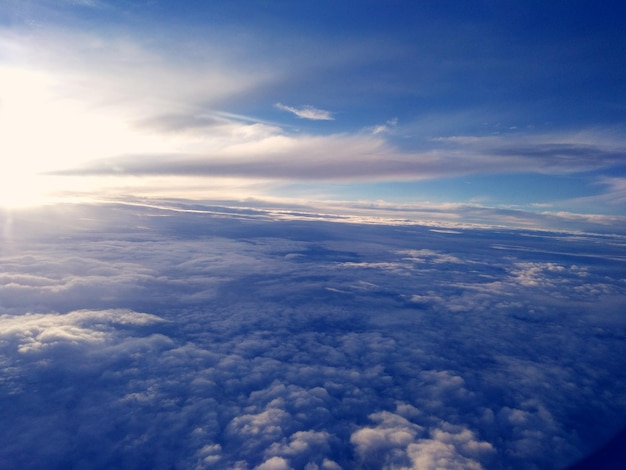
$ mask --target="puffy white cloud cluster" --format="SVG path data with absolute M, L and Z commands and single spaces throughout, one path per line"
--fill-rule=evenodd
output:
M 409 469 L 440 468 L 551 468 L 566 465 L 601 443 L 626 422 L 625 379 L 621 349 L 625 324 L 621 314 L 626 287 L 621 262 L 622 244 L 602 237 L 571 237 L 565 249 L 554 235 L 482 230 L 433 233 L 428 227 L 394 227 L 290 220 L 272 221 L 264 217 L 170 211 L 128 206 L 93 206 L 47 214 L 45 230 L 32 230 L 38 217 L 16 219 L 0 255 L 2 268 L 0 290 L 0 402 L 7 425 L 0 429 L 0 463 L 6 467 L 312 469 L 367 468 Z M 98 224 L 76 222 L 90 215 Z
M 404 417 L 390 412 L 379 412 L 369 416 L 376 426 L 361 428 L 351 436 L 351 441 L 356 447 L 358 466 L 374 468 L 419 469 L 457 468 L 462 469 L 482 469 L 481 461 L 486 460 L 495 450 L 490 443 L 476 440 L 475 434 L 462 426 L 455 426 L 445 422 L 441 422 L 441 427 L 433 427 L 426 436 L 424 434 L 424 428 L 413 423 Z
M 65 315 L 47 314 L 4 315 L 0 317 L 0 337 L 7 341 L 13 340 L 18 352 L 25 354 L 62 346 L 86 347 L 90 344 L 101 344 L 106 342 L 111 331 L 117 331 L 116 326 L 145 325 L 164 321 L 153 315 L 123 310 L 103 311 L 88 311 L 84 310 L 69 313 Z

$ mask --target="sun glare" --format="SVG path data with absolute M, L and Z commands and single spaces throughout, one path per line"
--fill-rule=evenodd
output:
M 0 207 L 11 209 L 17 209 L 37 206 L 45 204 L 51 201 L 49 193 L 40 178 L 34 175 L 20 174 L 13 173 L 13 174 L 4 175 L 0 176 Z
M 49 188 L 43 186 L 43 182 L 52 183 L 55 178 L 37 176 L 44 173 L 78 167 L 89 161 L 107 157 L 168 150 L 168 142 L 159 135 L 142 133 L 132 126 L 132 113 L 88 104 L 90 99 L 70 92 L 71 88 L 61 78 L 20 68 L 0 67 L 0 153 L 0 204 L 4 206 L 21 207 L 45 202 Z

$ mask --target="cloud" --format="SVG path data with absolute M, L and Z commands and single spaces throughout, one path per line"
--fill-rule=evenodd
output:
M 592 210 L 596 207 L 601 206 L 611 208 L 624 206 L 626 202 L 626 178 L 611 176 L 602 176 L 595 179 L 594 184 L 602 188 L 602 192 L 596 195 L 573 198 L 568 202 L 570 206 L 582 212 Z M 607 222 L 611 219 L 611 215 L 605 215 Z M 575 217 L 573 213 L 571 216 Z
M 467 228 L 433 233 L 432 226 L 338 223 L 332 218 L 278 217 L 278 213 L 254 207 L 234 208 L 164 201 L 151 205 L 113 204 L 57 207 L 16 215 L 4 236 L 0 258 L 3 268 L 0 297 L 0 365 L 3 386 L 0 401 L 9 424 L 0 430 L 0 460 L 15 467 L 89 464 L 90 468 L 179 466 L 189 468 L 291 468 L 332 469 L 365 466 L 380 468 L 421 468 L 439 462 L 464 468 L 563 467 L 590 450 L 623 424 L 624 406 L 621 348 L 624 286 L 619 236 Z M 23 295 L 5 295 L 19 286 Z
M 173 53 L 171 43 L 164 44 L 154 34 L 135 35 L 97 29 L 89 32 L 50 26 L 36 29 L 2 30 L 0 45 L 7 58 L 0 72 L 7 85 L 3 105 L 7 117 L 2 123 L 8 137 L 0 143 L 2 152 L 16 156 L 1 174 L 45 172 L 57 191 L 72 189 L 114 194 L 168 191 L 177 196 L 207 197 L 206 191 L 253 194 L 270 193 L 277 182 L 365 182 L 422 180 L 480 174 L 538 173 L 564 175 L 594 171 L 601 173 L 621 166 L 626 145 L 619 133 L 593 128 L 556 133 L 516 132 L 500 135 L 440 135 L 445 127 L 437 126 L 419 134 L 416 122 L 399 124 L 395 118 L 380 126 L 353 131 L 325 133 L 297 132 L 254 116 L 240 116 L 224 111 L 235 106 L 242 97 L 277 88 L 289 73 L 288 63 L 271 67 L 263 63 L 240 42 L 228 49 L 214 45 L 200 49 L 193 41 L 174 41 L 181 46 Z M 276 107 L 307 119 L 333 119 L 332 113 L 312 107 L 292 107 L 278 103 Z M 622 198 L 618 183 L 605 183 L 606 195 L 578 202 L 584 207 L 608 200 L 617 205 Z M 175 37 L 185 38 L 184 32 L 175 32 Z
M 395 468 L 406 461 L 405 448 L 415 440 L 417 435 L 421 434 L 422 428 L 395 414 L 387 412 L 380 412 L 370 416 L 371 420 L 378 424 L 374 427 L 362 428 L 351 435 L 350 442 L 356 446 L 356 451 L 361 465 L 373 465 L 380 468 Z
M 80 310 L 63 315 L 53 314 L 30 314 L 14 316 L 4 314 L 0 319 L 0 337 L 13 344 L 19 354 L 44 354 L 48 349 L 55 350 L 61 347 L 71 346 L 79 349 L 88 350 L 90 345 L 106 346 L 109 341 L 114 338 L 118 326 L 129 327 L 151 325 L 163 322 L 161 318 L 151 315 L 125 310 L 110 310 L 100 311 Z M 167 343 L 167 338 L 151 337 L 150 342 L 162 339 Z
M 222 125 L 222 132 L 232 120 L 219 119 L 212 111 L 219 103 L 254 89 L 266 81 L 272 81 L 279 71 L 254 67 L 254 73 L 248 73 L 249 61 L 235 59 L 233 52 L 214 47 L 180 46 L 176 54 L 171 53 L 171 42 L 165 44 L 151 34 L 128 34 L 96 28 L 90 31 L 81 31 L 71 27 L 52 27 L 44 23 L 41 27 L 29 28 L 0 29 L 0 50 L 5 58 L 0 65 L 0 76 L 3 82 L 3 111 L 0 121 L 4 133 L 12 137 L 0 142 L 0 152 L 14 155 L 15 161 L 1 173 L 15 175 L 18 169 L 28 174 L 75 166 L 94 158 L 138 152 L 172 151 L 191 148 L 195 139 L 181 132 Z M 164 129 L 176 130 L 180 135 L 164 134 Z
M 301 182 L 314 181 L 370 182 L 377 181 L 419 180 L 475 174 L 530 173 L 568 174 L 593 170 L 603 171 L 618 164 L 623 153 L 623 148 L 606 147 L 601 143 L 580 146 L 572 144 L 547 144 L 541 143 L 550 136 L 528 136 L 518 149 L 506 140 L 480 139 L 478 144 L 443 144 L 417 151 L 402 150 L 380 135 L 346 133 L 323 135 L 302 134 L 292 135 L 277 127 L 264 124 L 222 123 L 214 127 L 207 121 L 193 117 L 168 119 L 169 126 L 197 127 L 203 131 L 186 152 L 166 153 L 161 152 L 130 154 L 95 160 L 53 173 L 58 175 L 91 176 L 113 175 L 117 176 L 172 177 L 238 178 L 252 182 L 273 181 Z M 532 140 L 538 140 L 536 147 L 532 147 Z
M 439 143 L 448 149 L 462 148 L 475 155 L 484 154 L 499 158 L 511 165 L 512 171 L 518 171 L 516 163 L 524 162 L 530 171 L 558 174 L 574 173 L 622 165 L 626 144 L 618 133 L 601 131 L 592 128 L 573 131 L 549 134 L 533 133 L 498 135 L 500 136 L 453 136 L 433 138 L 432 142 Z
M 397 118 L 393 118 L 393 119 L 387 121 L 385 124 L 376 126 L 371 129 L 371 133 L 375 135 L 389 132 L 394 128 L 396 127 L 398 123 L 398 119 Z
M 5 85 L 3 135 L 0 152 L 16 156 L 0 170 L 6 187 L 21 188 L 14 176 L 44 171 L 54 190 L 70 190 L 107 194 L 155 194 L 160 191 L 178 196 L 206 198 L 214 194 L 272 196 L 291 183 L 347 182 L 412 181 L 482 174 L 579 174 L 588 181 L 621 167 L 625 147 L 621 129 L 608 130 L 593 126 L 557 132 L 537 131 L 522 125 L 475 126 L 476 122 L 499 120 L 502 113 L 491 109 L 450 110 L 439 114 L 427 107 L 399 120 L 363 115 L 360 123 L 325 131 L 315 126 L 302 131 L 268 122 L 262 114 L 273 106 L 304 119 L 333 119 L 333 112 L 311 106 L 291 106 L 275 102 L 291 83 L 289 101 L 312 82 L 329 83 L 322 75 L 338 70 L 336 84 L 321 104 L 342 95 L 347 110 L 364 96 L 389 98 L 389 93 L 415 97 L 415 84 L 369 76 L 381 59 L 440 88 L 447 81 L 424 79 L 429 64 L 448 48 L 445 41 L 416 62 L 408 59 L 413 53 L 399 37 L 307 37 L 297 40 L 277 38 L 258 23 L 242 34 L 233 34 L 232 24 L 213 25 L 200 35 L 168 23 L 167 41 L 152 22 L 160 14 L 141 16 L 134 7 L 123 13 L 137 23 L 130 29 L 112 21 L 106 26 L 90 16 L 89 29 L 79 17 L 86 11 L 81 7 L 73 14 L 66 8 L 34 29 L 19 21 L 0 30 L 0 47 L 3 58 L 0 74 Z M 615 183 L 598 188 L 601 197 L 576 201 L 585 209 L 609 201 L 614 212 L 623 198 Z M 28 3 L 34 17 L 52 9 L 50 2 Z M 458 77 L 445 67 L 430 73 L 437 77 Z M 106 14 L 116 16 L 122 12 L 111 5 Z M 237 118 L 233 110 L 250 115 Z M 95 4 L 100 2 L 82 1 L 73 4 Z M 454 68 L 467 66 L 462 60 Z M 495 129 L 504 134 L 491 135 Z
M 316 201 L 310 203 L 315 209 L 306 210 L 300 205 L 297 210 L 286 210 L 282 213 L 284 218 L 299 217 L 306 219 L 332 219 L 352 223 L 409 225 L 414 224 L 429 226 L 436 231 L 452 231 L 465 228 L 491 228 L 496 227 L 525 228 L 533 230 L 547 230 L 607 233 L 624 233 L 626 229 L 626 217 L 617 215 L 584 214 L 562 211 L 545 211 L 542 207 L 540 212 L 515 207 L 507 208 L 489 206 L 480 204 L 419 202 L 415 203 L 391 203 L 382 201 L 370 202 L 338 201 Z
M 278 109 L 285 111 L 291 112 L 298 117 L 303 119 L 316 120 L 335 120 L 331 112 L 324 110 L 319 109 L 309 105 L 303 106 L 299 108 L 284 105 L 280 103 L 276 103 L 275 106 Z
M 176 114 L 184 110 L 197 110 L 193 100 L 202 101 L 204 110 L 216 102 L 254 87 L 273 76 L 268 70 L 257 69 L 255 74 L 247 76 L 246 72 L 251 63 L 237 60 L 225 50 L 215 47 L 200 47 L 196 44 L 182 45 L 175 56 L 167 46 L 146 30 L 138 34 L 124 34 L 114 29 L 107 30 L 97 29 L 88 31 L 69 27 L 42 26 L 36 29 L 0 30 L 0 47 L 7 52 L 11 51 L 11 60 L 5 60 L 3 65 L 21 70 L 33 72 L 56 85 L 53 90 L 57 97 L 79 101 L 103 110 L 113 108 L 118 112 L 132 113 L 139 116 L 158 111 Z M 40 47 L 43 43 L 49 46 L 44 50 Z M 172 86 L 183 83 L 185 87 Z
M 254 468 L 260 470 L 291 470 L 292 468 L 284 458 L 278 457 L 272 457 L 267 460 L 260 465 Z
M 351 437 L 351 441 L 356 447 L 356 452 L 360 461 L 359 465 L 375 466 L 379 468 L 423 469 L 452 468 L 465 468 L 478 470 L 485 468 L 479 463 L 493 454 L 495 449 L 490 443 L 476 440 L 474 433 L 467 429 L 444 422 L 430 431 L 430 438 L 423 437 L 424 429 L 399 415 L 387 412 L 370 415 L 371 420 L 375 422 L 377 426 L 359 429 Z
M 466 429 L 461 430 L 457 428 L 453 433 L 439 429 L 432 431 L 432 438 L 419 441 L 408 446 L 407 451 L 411 461 L 411 466 L 405 468 L 432 470 L 440 468 L 480 470 L 484 468 L 478 459 L 483 459 L 494 452 L 492 445 L 486 442 L 476 441 L 473 433 Z M 455 428 L 444 423 L 444 429 Z

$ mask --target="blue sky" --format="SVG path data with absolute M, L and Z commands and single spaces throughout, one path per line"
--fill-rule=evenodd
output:
M 277 200 L 313 206 L 329 202 L 378 202 L 415 205 L 452 203 L 469 207 L 512 208 L 530 213 L 625 216 L 626 40 L 621 22 L 626 9 L 621 2 L 603 2 L 601 7 L 591 1 L 515 2 L 476 1 L 458 2 L 250 2 L 121 2 L 94 0 L 54 1 L 5 1 L 0 17 L 0 72 L 2 76 L 2 127 L 7 139 L 2 145 L 3 201 L 6 206 L 58 196 L 182 198 L 244 200 Z

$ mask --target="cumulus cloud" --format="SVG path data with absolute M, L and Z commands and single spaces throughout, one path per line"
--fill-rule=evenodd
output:
M 429 431 L 430 437 L 424 437 L 424 428 L 413 423 L 403 417 L 393 413 L 383 412 L 372 414 L 370 418 L 377 425 L 360 429 L 351 435 L 351 441 L 356 447 L 361 466 L 373 466 L 377 468 L 428 469 L 434 470 L 438 468 L 483 469 L 481 462 L 494 453 L 494 448 L 490 443 L 477 440 L 473 432 L 461 426 L 456 426 L 443 422 Z
M 386 412 L 381 412 L 370 415 L 370 419 L 375 422 L 376 426 L 359 429 L 350 438 L 351 443 L 355 445 L 357 454 L 361 465 L 370 465 L 380 468 L 395 468 L 406 462 L 406 447 L 415 440 L 417 435 L 421 434 L 422 428 L 401 416 Z
M 282 103 L 276 103 L 275 106 L 278 109 L 292 113 L 296 116 L 303 119 L 316 120 L 335 120 L 331 112 L 324 110 L 316 108 L 313 106 L 308 105 L 298 108 L 281 104 Z
M 460 435 L 454 435 L 440 431 L 433 432 L 433 439 L 426 439 L 414 444 L 410 445 L 407 451 L 411 460 L 411 467 L 406 468 L 418 469 L 435 470 L 440 468 L 455 469 L 460 469 L 482 470 L 484 467 L 477 461 L 463 454 L 467 453 L 476 455 L 487 454 L 493 451 L 491 444 L 484 442 L 478 442 L 474 440 L 471 432 L 467 431 L 461 432 Z
M 291 470 L 292 468 L 284 458 L 278 457 L 272 457 L 264 462 L 260 465 L 254 468 L 258 470 Z
M 30 314 L 14 316 L 4 315 L 0 317 L 0 336 L 7 341 L 15 342 L 18 352 L 23 353 L 36 352 L 62 344 L 77 346 L 86 343 L 102 343 L 106 341 L 113 327 L 117 325 L 148 325 L 164 321 L 157 316 L 124 310 L 100 311 L 91 311 L 85 310 L 72 312 L 64 315 L 46 314 Z

